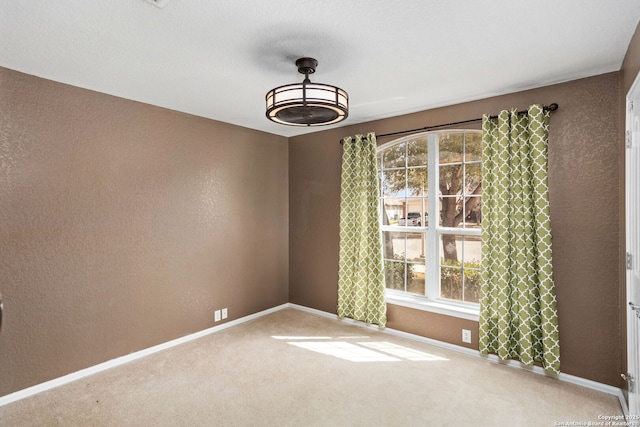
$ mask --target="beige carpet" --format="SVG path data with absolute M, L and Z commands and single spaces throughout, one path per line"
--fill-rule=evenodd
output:
M 552 426 L 567 422 L 596 423 L 599 415 L 622 415 L 617 397 L 521 370 L 366 328 L 294 309 L 285 309 L 55 389 L 0 407 L 0 426 L 409 426 Z

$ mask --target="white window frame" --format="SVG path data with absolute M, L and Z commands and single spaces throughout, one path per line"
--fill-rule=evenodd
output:
M 426 280 L 425 287 L 426 296 L 418 295 L 396 290 L 386 289 L 386 295 L 387 303 L 476 321 L 479 319 L 479 304 L 463 302 L 440 298 L 440 285 L 439 280 Z M 413 134 L 390 141 L 377 147 L 377 154 L 398 144 L 426 136 L 428 147 L 428 184 L 427 203 L 429 216 L 437 218 L 439 213 L 439 149 L 438 138 L 439 134 L 462 133 L 482 133 L 478 130 L 460 129 L 447 129 L 449 130 L 432 131 Z M 437 254 L 431 257 L 431 262 L 425 262 L 425 272 L 427 278 L 440 277 L 440 262 L 439 243 L 442 234 L 471 235 L 480 235 L 481 229 L 476 229 L 449 227 L 441 227 L 438 221 L 429 221 L 429 226 L 414 227 L 410 226 L 383 225 L 384 199 L 381 191 L 380 198 L 381 211 L 380 222 L 382 232 L 418 232 L 425 233 L 425 254 Z M 432 299 L 430 295 L 439 295 Z

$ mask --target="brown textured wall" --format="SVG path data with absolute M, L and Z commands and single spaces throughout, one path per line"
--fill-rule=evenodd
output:
M 621 367 L 621 335 L 619 317 L 619 176 L 618 172 L 619 140 L 619 73 L 609 74 L 512 94 L 291 138 L 289 162 L 290 174 L 290 296 L 291 302 L 335 313 L 337 297 L 338 224 L 341 147 L 338 142 L 344 136 L 372 131 L 382 133 L 463 120 L 514 107 L 522 109 L 533 103 L 559 103 L 560 109 L 552 115 L 549 141 L 550 197 L 553 233 L 555 281 L 557 289 L 561 345 L 562 372 L 621 387 L 619 376 Z M 389 327 L 461 345 L 461 327 L 473 329 L 474 345 L 477 349 L 477 323 L 398 306 L 389 306 Z
M 621 87 L 623 96 L 626 96 L 640 70 L 640 23 L 639 23 L 631 40 L 620 71 L 621 77 Z
M 213 326 L 213 309 L 228 307 L 230 320 L 288 302 L 288 142 L 285 138 L 183 114 L 33 77 L 0 67 L 0 290 L 4 298 L 5 313 L 0 338 L 0 396 L 108 360 Z

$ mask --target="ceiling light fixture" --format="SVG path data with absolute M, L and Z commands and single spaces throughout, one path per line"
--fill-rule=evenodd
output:
M 313 74 L 318 64 L 317 60 L 307 57 L 298 59 L 295 63 L 300 73 L 305 75 L 304 81 L 300 83 L 285 85 L 273 89 L 266 94 L 266 115 L 268 119 L 281 124 L 297 126 L 314 126 L 334 124 L 346 119 L 348 115 L 348 96 L 347 92 L 335 86 L 324 84 L 312 83 L 309 78 L 309 74 Z

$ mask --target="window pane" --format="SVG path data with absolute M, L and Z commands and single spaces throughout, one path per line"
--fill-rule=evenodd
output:
M 481 194 L 481 163 L 474 163 L 470 164 L 465 164 L 465 178 L 464 193 L 468 195 L 473 194 Z
M 383 232 L 385 267 L 385 279 L 386 287 L 390 289 L 399 290 L 424 295 L 425 289 L 424 238 L 424 233 L 389 232 Z
M 456 164 L 454 165 L 441 166 L 439 173 L 439 187 L 440 193 L 444 195 L 453 195 L 461 193 L 463 174 L 463 164 Z
M 461 242 L 463 249 L 463 253 L 464 257 L 462 260 L 465 268 L 471 268 L 480 269 L 481 265 L 481 236 L 471 235 L 473 236 L 458 236 L 464 239 Z
M 463 252 L 463 242 L 464 236 L 451 234 L 442 234 L 440 237 L 440 257 L 442 265 L 459 266 L 462 259 Z
M 463 144 L 464 134 L 458 133 L 453 134 L 440 134 L 438 138 L 439 140 L 439 164 L 447 163 L 462 162 Z
M 401 169 L 397 170 L 384 170 L 381 172 L 382 182 L 382 189 L 381 193 L 383 197 L 404 197 L 406 194 L 406 169 Z
M 465 220 L 460 225 L 461 227 L 470 228 L 480 228 L 482 215 L 481 214 L 481 197 L 479 196 L 467 197 L 464 207 Z
M 427 164 L 428 158 L 428 152 L 427 137 L 422 137 L 408 142 L 407 149 L 407 166 L 423 166 Z
M 399 290 L 404 291 L 405 289 L 404 285 L 405 265 L 407 265 L 403 262 L 384 261 L 385 269 L 385 285 L 387 289 Z
M 466 269 L 466 267 L 463 271 L 464 275 L 464 302 L 478 303 L 480 302 L 481 280 L 481 274 L 480 270 L 476 269 Z
M 478 303 L 480 297 L 481 275 L 481 236 L 470 236 L 446 234 L 442 234 L 440 245 L 440 297 L 465 302 Z
M 384 198 L 383 201 L 383 225 L 397 225 L 399 219 L 402 215 L 403 209 L 405 202 L 404 198 L 400 199 L 394 198 Z
M 383 152 L 383 168 L 389 168 L 406 167 L 406 143 L 402 143 L 395 146 L 389 148 Z
M 404 260 L 423 262 L 425 258 L 425 237 L 424 233 L 411 233 L 383 231 L 384 254 L 384 258 L 391 260 L 406 261 Z
M 385 265 L 385 286 L 389 289 L 400 290 L 405 291 L 405 270 L 406 266 L 405 255 L 405 233 L 399 232 L 383 232 L 383 236 Z
M 481 142 L 482 138 L 480 133 L 470 133 L 465 135 L 465 162 L 481 161 L 481 151 L 482 147 Z
M 461 301 L 463 300 L 462 291 L 462 272 L 461 268 L 449 267 L 441 267 L 440 274 L 440 289 L 441 297 L 443 298 Z
M 410 198 L 406 200 L 406 210 L 407 214 L 402 216 L 398 221 L 398 225 L 403 226 L 425 226 L 425 222 L 424 219 L 426 219 L 427 199 L 425 198 Z
M 481 235 L 468 235 L 444 234 L 440 235 L 440 245 L 439 245 L 441 264 L 452 266 L 459 266 L 464 263 L 465 268 L 480 268 L 481 258 Z
M 461 208 L 461 204 L 459 202 L 460 198 L 456 196 L 450 196 L 446 197 L 440 197 L 440 225 L 444 227 L 457 227 L 462 220 Z
M 407 263 L 407 292 L 419 295 L 425 295 L 425 268 L 424 264 L 419 264 Z
M 426 196 L 428 189 L 428 175 L 426 167 L 421 167 L 419 168 L 412 168 L 407 170 L 407 196 Z
M 479 303 L 480 299 L 481 276 L 479 270 L 464 269 L 453 267 L 441 267 L 441 273 L 440 281 L 441 289 L 440 293 L 442 298 L 471 303 Z
M 441 197 L 440 200 L 440 224 L 445 227 L 456 227 L 462 220 L 461 209 L 462 207 L 459 202 L 458 196 L 461 192 L 463 173 L 463 164 L 441 166 L 439 172 L 439 188 Z
M 410 261 L 420 261 L 424 262 L 425 258 L 425 240 L 424 233 L 406 233 L 406 245 L 407 253 L 406 258 Z
M 405 233 L 401 232 L 392 232 L 386 231 L 383 232 L 384 256 L 385 259 L 395 260 L 399 260 L 404 261 L 406 252 L 405 243 Z

